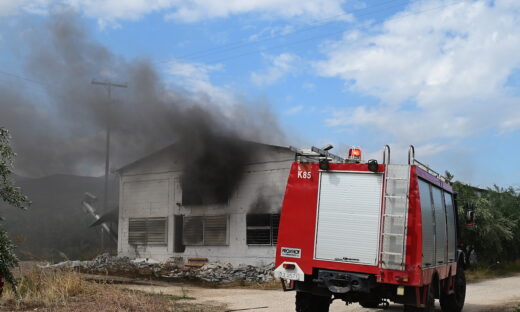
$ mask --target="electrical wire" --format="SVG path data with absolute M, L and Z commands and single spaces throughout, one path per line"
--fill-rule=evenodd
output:
M 232 43 L 223 46 L 197 51 L 177 57 L 176 59 L 195 59 L 212 54 L 220 53 L 262 43 L 306 32 L 324 27 L 339 22 L 337 19 L 343 16 L 349 16 L 354 13 L 372 9 L 389 4 L 394 4 L 393 6 L 384 7 L 384 10 L 375 11 L 376 13 L 383 12 L 389 9 L 401 7 L 403 3 L 395 4 L 396 1 L 402 1 L 400 0 L 389 0 L 391 1 L 382 2 L 370 7 L 354 10 L 333 16 L 314 23 L 316 25 L 296 30 L 292 32 L 273 36 L 254 41 L 250 41 L 245 39 Z M 362 17 L 365 15 L 357 15 Z
M 224 62 L 260 52 L 269 51 L 273 50 L 301 44 L 307 42 L 342 33 L 346 31 L 346 29 L 342 29 L 337 31 L 320 34 L 319 36 L 315 36 L 296 41 L 269 47 L 260 50 L 258 49 L 240 54 L 224 58 L 209 61 L 206 63 L 217 63 Z M 458 4 L 466 2 L 466 0 L 462 0 L 440 6 L 418 11 L 412 13 L 400 15 L 396 17 L 388 19 L 385 22 L 397 20 L 410 16 L 419 15 L 436 10 L 452 6 Z M 29 78 L 2 70 L 0 70 L 0 74 L 1 74 L 29 82 L 33 84 L 44 86 L 49 84 Z M 265 38 L 270 40 L 274 40 L 276 38 Z M 370 15 L 361 15 L 361 17 L 365 17 Z M 260 42 L 255 42 L 256 44 Z
M 273 46 L 265 48 L 261 50 L 256 50 L 247 52 L 229 57 L 211 60 L 205 63 L 220 63 L 250 55 L 255 54 L 259 52 L 264 52 L 291 46 L 297 45 L 326 37 L 343 33 L 347 30 L 346 29 L 342 29 L 338 31 L 320 34 L 321 35 L 287 43 Z M 397 20 L 410 16 L 419 15 L 429 12 L 441 9 L 461 3 L 466 2 L 466 0 L 460 0 L 462 1 L 457 1 L 450 4 L 435 7 L 407 14 L 400 15 L 396 17 L 385 20 L 385 22 Z

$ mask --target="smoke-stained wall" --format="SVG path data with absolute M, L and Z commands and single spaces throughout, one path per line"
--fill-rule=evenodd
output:
M 182 257 L 186 260 L 191 257 L 206 258 L 210 261 L 216 261 L 235 264 L 266 264 L 274 260 L 275 245 L 252 245 L 247 243 L 247 214 L 279 214 L 291 163 L 294 159 L 294 153 L 287 148 L 256 144 L 256 152 L 250 162 L 246 164 L 244 173 L 240 183 L 227 202 L 201 205 L 183 205 L 182 171 L 175 156 L 174 147 L 143 159 L 120 170 L 121 180 L 118 254 L 123 256 L 138 257 L 149 257 L 161 260 L 165 260 L 171 257 Z M 176 230 L 175 216 L 193 217 L 206 216 L 225 216 L 227 220 L 227 243 L 219 246 L 191 245 L 186 246 L 184 252 L 175 252 L 175 236 L 179 234 Z M 167 217 L 168 223 L 167 243 L 163 245 L 133 245 L 129 243 L 129 219 L 134 218 L 162 218 Z

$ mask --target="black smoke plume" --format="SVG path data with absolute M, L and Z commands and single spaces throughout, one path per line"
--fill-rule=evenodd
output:
M 31 92 L 25 92 L 25 88 L 14 87 L 7 82 L 0 82 L 0 125 L 11 130 L 15 149 L 18 154 L 16 161 L 18 173 L 25 176 L 38 177 L 59 173 L 64 174 L 101 175 L 103 171 L 105 150 L 105 130 L 108 122 L 112 130 L 112 169 L 132 161 L 175 142 L 184 168 L 182 183 L 184 187 L 196 186 L 209 195 L 210 201 L 225 200 L 236 186 L 242 175 L 244 166 L 250 159 L 255 150 L 243 140 L 263 140 L 267 138 L 273 143 L 282 137 L 274 117 L 264 109 L 257 110 L 252 118 L 253 105 L 220 105 L 209 100 L 196 100 L 182 89 L 166 86 L 152 63 L 147 59 L 127 60 L 92 39 L 74 12 L 62 10 L 50 16 L 44 25 L 25 25 L 23 31 L 28 53 L 23 59 L 25 66 L 24 75 L 40 84 L 26 83 Z M 128 89 L 113 89 L 113 102 L 108 105 L 107 92 L 104 88 L 90 84 L 92 78 L 128 83 Z M 107 106 L 111 111 L 107 120 Z

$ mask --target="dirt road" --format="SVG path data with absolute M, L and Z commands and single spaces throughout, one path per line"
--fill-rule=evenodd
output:
M 124 285 L 122 287 L 150 292 L 169 294 L 179 296 L 185 295 L 196 298 L 195 302 L 207 304 L 227 304 L 228 311 L 277 312 L 294 312 L 294 292 L 285 292 L 274 290 L 226 289 L 213 289 L 176 285 L 168 285 L 164 284 L 151 286 L 145 285 Z M 512 277 L 490 280 L 477 283 L 473 283 L 468 285 L 466 304 L 463 312 L 498 311 L 496 308 L 512 302 L 520 302 L 520 275 Z M 402 306 L 398 305 L 392 305 L 389 309 L 383 310 L 369 310 L 361 308 L 359 305 L 355 304 L 347 306 L 341 301 L 336 301 L 332 304 L 330 312 L 402 311 Z

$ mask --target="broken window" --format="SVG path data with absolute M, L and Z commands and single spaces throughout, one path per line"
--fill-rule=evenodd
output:
M 129 244 L 134 245 L 163 245 L 167 244 L 167 217 L 161 217 L 157 218 L 129 218 L 128 240 Z
M 228 223 L 228 215 L 222 215 L 220 216 L 185 216 L 183 226 L 183 241 L 184 245 L 195 245 L 216 246 L 227 245 L 227 239 L 228 235 L 227 231 Z
M 246 216 L 247 230 L 247 245 L 268 245 L 273 246 L 277 244 L 279 222 L 280 218 L 280 214 L 250 214 Z

